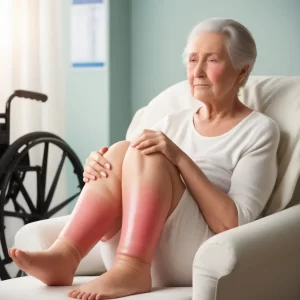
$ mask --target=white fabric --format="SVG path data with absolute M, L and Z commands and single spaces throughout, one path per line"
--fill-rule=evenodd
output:
M 45 300 L 70 300 L 71 298 L 67 297 L 67 293 L 70 289 L 70 287 L 46 287 L 39 281 L 34 278 L 30 277 L 21 278 L 2 282 L 0 282 L 0 300 L 34 300 L 38 299 Z M 173 287 L 171 288 L 159 289 L 155 289 L 150 293 L 148 293 L 120 298 L 117 299 L 132 300 L 186 300 L 191 299 L 192 293 L 192 287 Z M 96 278 L 88 275 L 84 277 L 79 277 L 75 278 L 74 285 L 78 286 L 88 282 Z
M 214 236 L 205 242 L 199 249 L 195 257 L 193 269 L 193 300 L 230 300 L 234 299 L 251 300 L 280 300 L 284 299 L 293 300 L 300 299 L 300 257 L 299 253 L 300 245 L 300 204 L 283 211 Z
M 200 245 L 215 234 L 210 229 L 204 219 L 196 203 L 186 188 L 179 203 L 173 212 L 166 221 L 157 246 L 151 269 L 152 283 L 152 287 L 177 286 L 192 286 L 192 269 L 194 257 Z M 120 230 L 116 235 L 106 242 L 100 242 L 102 258 L 107 270 L 110 269 L 113 264 L 120 238 Z
M 214 137 L 203 136 L 198 133 L 193 123 L 193 117 L 197 109 L 187 109 L 168 115 L 151 128 L 154 130 L 159 130 L 163 132 L 181 149 L 192 159 L 205 174 L 211 182 L 230 197 L 235 202 L 238 212 L 239 226 L 255 220 L 260 215 L 270 196 L 276 180 L 277 174 L 277 163 L 276 154 L 280 137 L 279 128 L 273 120 L 266 116 L 258 112 L 254 111 L 247 116 L 229 131 L 221 135 Z
M 266 216 L 285 208 L 291 200 L 296 185 L 300 174 L 300 83 L 300 77 L 280 77 L 254 76 L 250 78 L 249 84 L 245 88 L 241 90 L 240 96 L 242 101 L 247 105 L 269 116 L 279 125 L 281 133 L 281 139 L 278 153 L 279 169 L 277 181 L 271 200 L 266 208 Z M 295 202 L 300 203 L 300 197 Z
M 248 81 L 245 87 L 241 89 L 240 96 L 241 101 L 253 109 L 262 112 L 274 120 L 279 125 L 281 137 L 278 154 L 279 168 L 277 181 L 268 205 L 265 212 L 268 215 L 281 210 L 285 208 L 291 200 L 300 172 L 300 77 L 292 76 L 282 77 L 266 76 L 250 76 Z M 188 108 L 196 108 L 200 102 L 191 96 L 187 80 L 185 80 L 170 87 L 151 100 L 148 105 L 137 111 L 127 131 L 126 137 L 127 141 L 132 139 L 145 128 L 150 128 L 161 119 L 168 114 Z M 300 204 L 300 198 L 295 201 Z
M 286 210 L 214 236 L 206 241 L 199 249 L 195 257 L 193 265 L 193 300 L 230 300 L 234 299 L 253 300 L 280 300 L 284 299 L 295 300 L 300 299 L 299 279 L 300 275 L 300 257 L 299 253 L 300 245 L 299 233 L 300 229 L 300 204 Z M 15 300 L 43 299 L 48 300 L 61 300 L 68 299 L 65 295 L 68 287 L 46 287 L 32 277 L 23 278 L 0 282 L 0 299 Z M 64 222 L 67 222 L 67 218 L 56 218 L 26 225 L 24 229 L 30 227 L 30 230 L 22 229 L 17 236 L 15 245 L 23 249 L 27 249 L 32 242 L 32 248 L 38 250 L 52 243 L 53 239 L 58 235 Z M 127 300 L 165 299 L 191 300 L 192 288 L 161 289 L 158 293 L 150 293 L 123 298 Z M 90 277 L 76 277 L 75 283 L 83 283 L 93 278 Z M 94 250 L 87 255 L 92 257 L 91 261 L 97 265 L 98 258 Z M 94 272 L 93 263 L 85 266 L 90 268 L 90 275 Z

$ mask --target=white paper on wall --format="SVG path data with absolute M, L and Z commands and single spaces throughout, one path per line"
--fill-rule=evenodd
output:
M 73 68 L 102 68 L 106 66 L 107 60 L 107 12 L 105 0 L 73 0 L 71 15 L 71 60 Z

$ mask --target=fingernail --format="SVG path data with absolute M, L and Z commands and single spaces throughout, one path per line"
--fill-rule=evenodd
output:
M 107 174 L 106 173 L 101 171 L 100 173 L 103 177 L 107 177 Z
M 109 163 L 105 163 L 105 165 L 104 165 L 106 169 L 110 169 L 110 164 Z

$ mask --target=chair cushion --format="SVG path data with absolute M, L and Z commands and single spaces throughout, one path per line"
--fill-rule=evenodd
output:
M 37 299 L 48 300 L 70 300 L 66 293 L 73 287 L 48 287 L 39 281 L 31 277 L 24 277 L 20 278 L 0 282 L 0 300 L 33 300 Z M 186 300 L 192 298 L 192 287 L 177 287 L 173 288 L 158 289 L 148 293 L 125 297 L 118 299 L 131 300 Z M 85 276 L 81 277 L 75 277 L 73 286 L 78 286 L 96 278 L 91 276 Z
M 278 153 L 279 167 L 278 179 L 272 195 L 268 204 L 265 210 L 266 215 L 279 211 L 286 207 L 292 198 L 299 175 L 300 163 L 300 77 L 294 77 L 254 76 L 250 76 L 246 86 L 240 90 L 240 98 L 246 105 L 267 115 L 277 122 L 281 132 L 281 140 Z M 156 97 L 145 107 L 137 111 L 127 131 L 126 139 L 131 140 L 145 128 L 150 128 L 166 115 L 187 108 L 195 108 L 204 104 L 191 96 L 187 79 L 170 87 L 161 93 Z
M 276 184 L 270 200 L 266 207 L 265 212 L 266 215 L 279 211 L 286 207 L 291 200 L 299 177 L 300 169 L 300 81 L 300 77 L 272 77 L 263 76 L 259 77 L 254 77 L 250 78 L 249 82 L 245 88 L 241 90 L 240 99 L 248 106 L 269 116 L 279 125 L 281 137 L 278 153 L 279 170 Z M 293 196 L 298 198 L 298 204 L 300 200 L 297 194 Z

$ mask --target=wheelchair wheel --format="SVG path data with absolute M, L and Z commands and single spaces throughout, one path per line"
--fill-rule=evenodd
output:
M 77 156 L 67 143 L 57 136 L 53 134 L 45 132 L 35 132 L 26 135 L 15 141 L 6 151 L 0 159 L 0 246 L 0 279 L 4 280 L 23 275 L 21 271 L 17 268 L 8 255 L 8 249 L 13 245 L 13 241 L 15 234 L 22 226 L 26 224 L 60 215 L 60 211 L 77 198 L 84 185 L 82 178 L 83 170 L 82 164 Z

